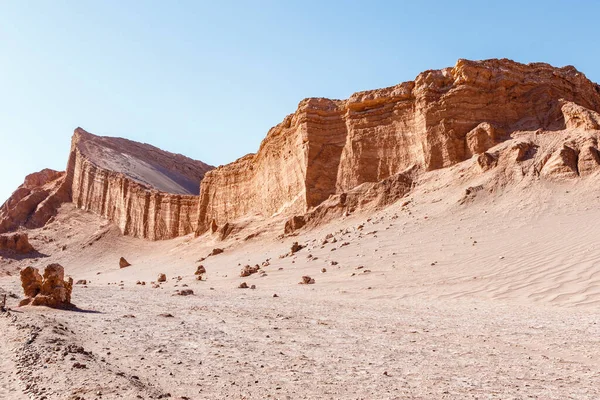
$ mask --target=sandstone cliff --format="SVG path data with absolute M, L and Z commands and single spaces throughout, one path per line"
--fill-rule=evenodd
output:
M 388 88 L 357 93 L 344 101 L 315 98 L 303 100 L 295 112 L 270 131 L 257 152 L 208 173 L 201 186 L 198 233 L 242 217 L 253 216 L 267 218 L 280 213 L 302 214 L 317 206 L 333 195 L 339 195 L 367 182 L 379 182 L 413 166 L 424 171 L 447 167 L 472 157 L 509 138 L 514 131 L 561 130 L 576 123 L 563 106 L 563 100 L 592 111 L 600 111 L 600 87 L 590 81 L 573 67 L 556 68 L 544 63 L 521 64 L 508 60 L 460 61 L 452 68 L 422 72 L 415 80 Z
M 124 139 L 96 137 L 79 128 L 74 133 L 66 174 L 47 170 L 30 177 L 0 209 L 0 233 L 24 227 L 38 227 L 46 223 L 63 201 L 71 201 L 78 207 L 96 213 L 116 223 L 124 234 L 153 240 L 172 238 L 190 233 L 219 232 L 225 238 L 240 225 L 236 221 L 264 220 L 276 216 L 293 217 L 287 230 L 329 218 L 369 205 L 384 206 L 406 195 L 418 174 L 451 166 L 475 156 L 480 174 L 500 166 L 506 179 L 517 171 L 545 179 L 567 179 L 595 173 L 600 160 L 597 146 L 600 123 L 600 88 L 573 67 L 555 68 L 543 63 L 521 64 L 509 60 L 459 61 L 454 67 L 423 72 L 411 81 L 387 88 L 356 93 L 346 100 L 312 98 L 301 101 L 296 111 L 270 130 L 257 152 L 215 169 L 203 163 Z
M 0 233 L 16 230 L 20 227 L 33 228 L 41 227 L 51 218 L 62 203 L 71 201 L 78 207 L 100 215 L 117 224 L 124 234 L 154 240 L 171 238 L 194 232 L 197 226 L 198 199 L 199 183 L 211 166 L 180 155 L 167 152 L 146 144 L 142 144 L 119 138 L 98 137 L 78 128 L 74 132 L 66 173 L 46 170 L 28 176 L 25 181 L 0 209 Z
M 15 230 L 20 227 L 35 228 L 43 226 L 50 218 L 56 214 L 56 210 L 60 204 L 70 200 L 69 189 L 65 182 L 65 173 L 47 169 L 40 171 L 40 172 L 28 175 L 23 183 L 0 208 L 0 233 L 4 233 Z
M 198 219 L 198 186 L 206 171 L 212 168 L 206 164 L 178 155 L 163 151 L 152 146 L 118 138 L 106 138 L 92 135 L 78 127 L 73 136 L 66 178 L 71 188 L 72 201 L 78 207 L 98 214 L 116 223 L 124 234 L 154 240 L 171 238 L 194 232 Z

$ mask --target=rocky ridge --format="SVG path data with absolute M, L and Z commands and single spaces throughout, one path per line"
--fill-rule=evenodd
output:
M 447 167 L 466 160 L 512 138 L 512 133 L 525 131 L 556 132 L 573 128 L 597 129 L 596 111 L 600 111 L 600 87 L 590 81 L 573 67 L 556 68 L 544 63 L 521 64 L 508 60 L 469 61 L 460 59 L 454 67 L 422 72 L 415 80 L 387 88 L 356 93 L 346 100 L 311 98 L 303 100 L 295 113 L 286 117 L 283 122 L 271 129 L 257 152 L 209 172 L 201 185 L 198 234 L 241 218 L 251 216 L 267 218 L 282 214 L 301 216 L 306 213 L 309 220 L 322 213 L 332 201 L 340 205 L 349 193 L 361 198 L 360 186 L 368 182 L 370 191 L 377 190 L 373 186 L 390 184 L 389 178 L 406 171 L 423 172 Z M 411 185 L 404 181 L 393 199 L 388 196 L 384 205 L 394 201 L 406 194 Z M 369 203 L 363 199 L 349 209 Z
M 454 67 L 422 72 L 414 80 L 387 88 L 356 93 L 346 100 L 311 98 L 301 101 L 296 111 L 270 130 L 257 152 L 215 169 L 205 164 L 122 139 L 96 137 L 79 128 L 74 133 L 66 175 L 43 173 L 39 181 L 18 190 L 0 210 L 0 232 L 13 230 L 20 226 L 41 226 L 48 220 L 60 202 L 71 200 L 77 207 L 96 213 L 116 223 L 124 234 L 153 240 L 173 238 L 191 233 L 219 232 L 221 240 L 236 230 L 236 221 L 287 219 L 286 233 L 365 207 L 383 207 L 406 195 L 425 172 L 446 168 L 470 159 L 477 161 L 473 171 L 502 186 L 527 176 L 537 179 L 568 179 L 594 173 L 600 163 L 597 147 L 600 122 L 600 87 L 571 66 L 560 68 L 541 63 L 525 64 L 496 59 L 481 61 L 459 60 Z

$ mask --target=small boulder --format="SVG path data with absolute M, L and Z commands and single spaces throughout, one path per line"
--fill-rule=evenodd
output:
M 119 264 L 120 268 L 125 268 L 131 265 L 124 257 L 121 257 L 119 261 Z
M 302 281 L 298 283 L 303 284 L 314 284 L 315 282 L 315 280 L 309 276 L 302 276 Z
M 224 252 L 224 250 L 220 248 L 214 248 L 209 255 L 210 256 L 214 256 L 220 254 Z
M 167 279 L 165 274 L 163 273 L 161 273 L 158 275 L 157 282 L 166 282 Z
M 240 277 L 246 277 L 258 272 L 260 268 L 257 264 L 253 267 L 249 266 L 251 265 L 247 265 L 241 270 L 240 275 Z
M 242 282 L 238 287 L 238 288 L 243 289 L 247 289 L 248 287 L 248 286 L 246 282 Z
M 87 285 L 87 280 L 83 279 L 81 280 L 79 280 L 75 283 L 78 285 Z
M 189 289 L 182 289 L 184 290 L 179 290 L 173 295 L 185 296 L 194 295 L 194 294 L 193 290 Z
M 299 251 L 305 247 L 306 246 L 301 245 L 297 242 L 294 242 L 291 247 L 290 255 L 291 255 Z
M 203 265 L 199 265 L 196 270 L 195 275 L 202 275 L 206 273 L 206 270 L 204 266 Z

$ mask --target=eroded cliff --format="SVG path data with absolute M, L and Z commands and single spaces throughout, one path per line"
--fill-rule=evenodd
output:
M 600 111 L 600 87 L 590 81 L 573 67 L 556 68 L 544 63 L 521 64 L 508 60 L 467 61 L 460 59 L 454 67 L 423 72 L 414 80 L 393 87 L 356 93 L 345 101 L 312 98 L 301 101 L 297 111 L 271 130 L 256 153 L 208 173 L 201 187 L 198 232 L 202 233 L 215 224 L 219 226 L 245 216 L 267 218 L 280 213 L 301 214 L 319 205 L 331 196 L 344 193 L 364 183 L 379 182 L 410 168 L 426 171 L 450 166 L 478 154 L 507 139 L 514 131 L 560 130 L 575 122 L 562 110 L 563 100 L 593 111 Z
M 79 128 L 74 132 L 67 172 L 67 179 L 70 184 L 72 201 L 77 207 L 96 213 L 116 223 L 124 234 L 153 240 L 166 239 L 188 234 L 196 230 L 198 218 L 198 186 L 205 173 L 213 167 L 180 155 L 169 153 L 148 145 L 117 138 L 97 137 Z
M 600 123 L 600 88 L 573 67 L 556 68 L 544 63 L 520 64 L 509 60 L 459 61 L 454 67 L 422 72 L 414 80 L 387 88 L 356 93 L 346 100 L 311 98 L 301 101 L 296 111 L 270 130 L 257 152 L 215 169 L 201 162 L 129 140 L 94 136 L 79 128 L 75 132 L 66 173 L 43 172 L 26 182 L 0 209 L 0 233 L 18 228 L 42 226 L 56 211 L 57 206 L 66 201 L 114 221 L 124 234 L 153 240 L 172 238 L 194 232 L 198 235 L 208 231 L 230 232 L 238 221 L 264 220 L 276 216 L 296 216 L 297 225 L 329 218 L 370 203 L 384 205 L 406 195 L 419 174 L 451 166 L 476 156 L 482 174 L 500 165 L 505 177 L 517 171 L 546 179 L 578 177 L 595 173 L 600 162 L 597 146 Z

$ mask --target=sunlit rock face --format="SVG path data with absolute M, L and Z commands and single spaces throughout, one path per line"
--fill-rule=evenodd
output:
M 346 100 L 312 98 L 301 101 L 297 110 L 269 131 L 257 152 L 209 172 L 201 184 L 198 233 L 206 232 L 213 224 L 220 226 L 236 219 L 250 216 L 264 218 L 279 214 L 299 214 L 319 205 L 333 195 L 342 194 L 366 182 L 379 182 L 404 170 L 416 167 L 424 171 L 447 167 L 472 157 L 507 139 L 514 131 L 558 130 L 567 128 L 563 106 L 565 101 L 593 111 L 600 111 L 600 88 L 573 67 L 556 68 L 544 63 L 521 64 L 508 60 L 493 60 L 481 61 L 459 60 L 453 68 L 422 72 L 415 80 L 387 88 L 356 93 Z M 578 123 L 571 118 L 569 124 Z
M 72 201 L 78 207 L 100 215 L 116 223 L 125 235 L 155 240 L 172 238 L 194 232 L 197 226 L 198 196 L 199 183 L 211 166 L 180 155 L 166 152 L 149 145 L 134 142 L 123 139 L 93 136 L 78 127 L 73 137 L 67 175 L 71 188 Z

